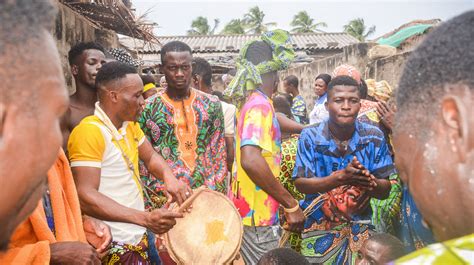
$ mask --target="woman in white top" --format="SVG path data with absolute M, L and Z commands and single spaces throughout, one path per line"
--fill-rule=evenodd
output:
M 310 124 L 319 123 L 328 118 L 329 114 L 325 107 L 324 103 L 326 102 L 327 98 L 327 85 L 331 80 L 331 76 L 327 74 L 320 74 L 315 78 L 314 89 L 315 93 L 318 97 L 315 103 L 313 110 L 309 113 Z

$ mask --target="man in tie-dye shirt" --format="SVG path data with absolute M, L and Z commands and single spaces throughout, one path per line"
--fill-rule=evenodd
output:
M 237 116 L 236 151 L 236 157 L 230 197 L 239 211 L 243 219 L 244 231 L 241 253 L 246 264 L 256 264 L 265 253 L 278 247 L 279 236 L 278 215 L 278 209 L 281 204 L 289 224 L 284 228 L 294 231 L 302 231 L 304 216 L 297 202 L 276 178 L 280 173 L 281 139 L 280 127 L 272 105 L 270 97 L 277 87 L 278 81 L 278 72 L 283 65 L 287 66 L 291 60 L 293 54 L 287 33 L 280 30 L 273 32 L 264 33 L 262 37 L 263 41 L 254 41 L 246 45 L 241 51 L 241 57 L 238 64 L 239 68 L 236 76 L 224 93 L 233 99 L 242 98 L 242 102 L 235 104 L 240 107 Z

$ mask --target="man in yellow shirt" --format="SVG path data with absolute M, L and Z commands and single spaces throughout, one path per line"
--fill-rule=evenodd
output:
M 156 153 L 144 135 L 136 121 L 143 107 L 143 84 L 134 67 L 118 62 L 111 62 L 104 65 L 99 71 L 96 78 L 96 84 L 99 96 L 94 115 L 87 117 L 72 131 L 68 145 L 69 156 L 74 177 L 76 182 L 82 210 L 86 214 L 104 221 L 110 226 L 114 240 L 108 256 L 105 260 L 108 264 L 120 263 L 125 264 L 149 263 L 149 259 L 147 254 L 148 242 L 146 234 L 147 229 L 158 234 L 165 233 L 176 224 L 175 218 L 179 218 L 183 215 L 164 209 L 157 209 L 150 212 L 144 212 L 144 192 L 139 178 L 138 167 L 138 158 L 142 160 L 152 174 L 164 181 L 167 192 L 180 204 L 190 195 L 191 191 L 185 184 L 175 178 L 163 158 Z

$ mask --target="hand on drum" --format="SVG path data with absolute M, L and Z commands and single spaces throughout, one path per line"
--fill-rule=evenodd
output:
M 165 191 L 168 198 L 168 202 L 177 202 L 179 206 L 180 205 L 187 199 L 192 195 L 192 190 L 187 184 L 182 181 L 177 179 L 173 176 L 172 176 L 168 178 L 165 178 Z
M 180 213 L 171 211 L 165 208 L 160 208 L 147 213 L 145 223 L 146 221 L 146 227 L 156 234 L 162 234 L 168 232 L 176 223 L 175 218 L 182 218 L 184 214 Z

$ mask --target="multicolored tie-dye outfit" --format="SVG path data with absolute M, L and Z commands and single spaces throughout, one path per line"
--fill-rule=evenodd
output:
M 280 173 L 281 151 L 281 135 L 279 125 L 270 99 L 260 91 L 256 90 L 250 94 L 248 99 L 238 114 L 236 142 L 236 162 L 232 182 L 232 191 L 230 196 L 240 213 L 243 220 L 243 224 L 247 226 L 270 226 L 278 224 L 278 211 L 279 203 L 259 187 L 255 185 L 243 169 L 240 161 L 241 157 L 241 153 L 240 148 L 247 145 L 259 146 L 262 150 L 262 154 L 273 174 L 269 178 L 276 178 Z
M 227 174 L 226 157 L 224 134 L 224 119 L 221 105 L 217 98 L 191 88 L 190 97 L 181 101 L 174 101 L 165 93 L 147 99 L 145 108 L 139 120 L 142 130 L 154 148 L 165 160 L 177 178 L 185 182 L 193 189 L 205 184 L 210 189 L 225 193 L 226 191 L 225 178 Z M 164 188 L 163 182 L 150 174 L 141 161 L 140 166 L 140 175 L 145 184 L 157 193 L 161 192 Z M 163 204 L 162 197 L 158 203 Z
M 372 211 L 370 207 L 360 212 L 358 201 L 362 201 L 362 196 L 367 196 L 365 190 L 354 186 L 344 185 L 325 193 L 307 194 L 301 205 L 304 210 L 310 205 L 312 201 L 320 196 L 324 199 L 313 208 L 305 223 L 301 253 L 312 263 L 337 264 L 354 264 L 357 252 L 372 232 L 371 219 Z M 354 134 L 349 141 L 347 152 L 343 154 L 338 148 L 329 131 L 328 120 L 302 130 L 298 144 L 298 149 L 293 178 L 323 178 L 329 176 L 332 172 L 343 169 L 350 163 L 354 156 L 377 178 L 387 179 L 396 172 L 395 168 L 382 132 L 377 127 L 356 121 Z

